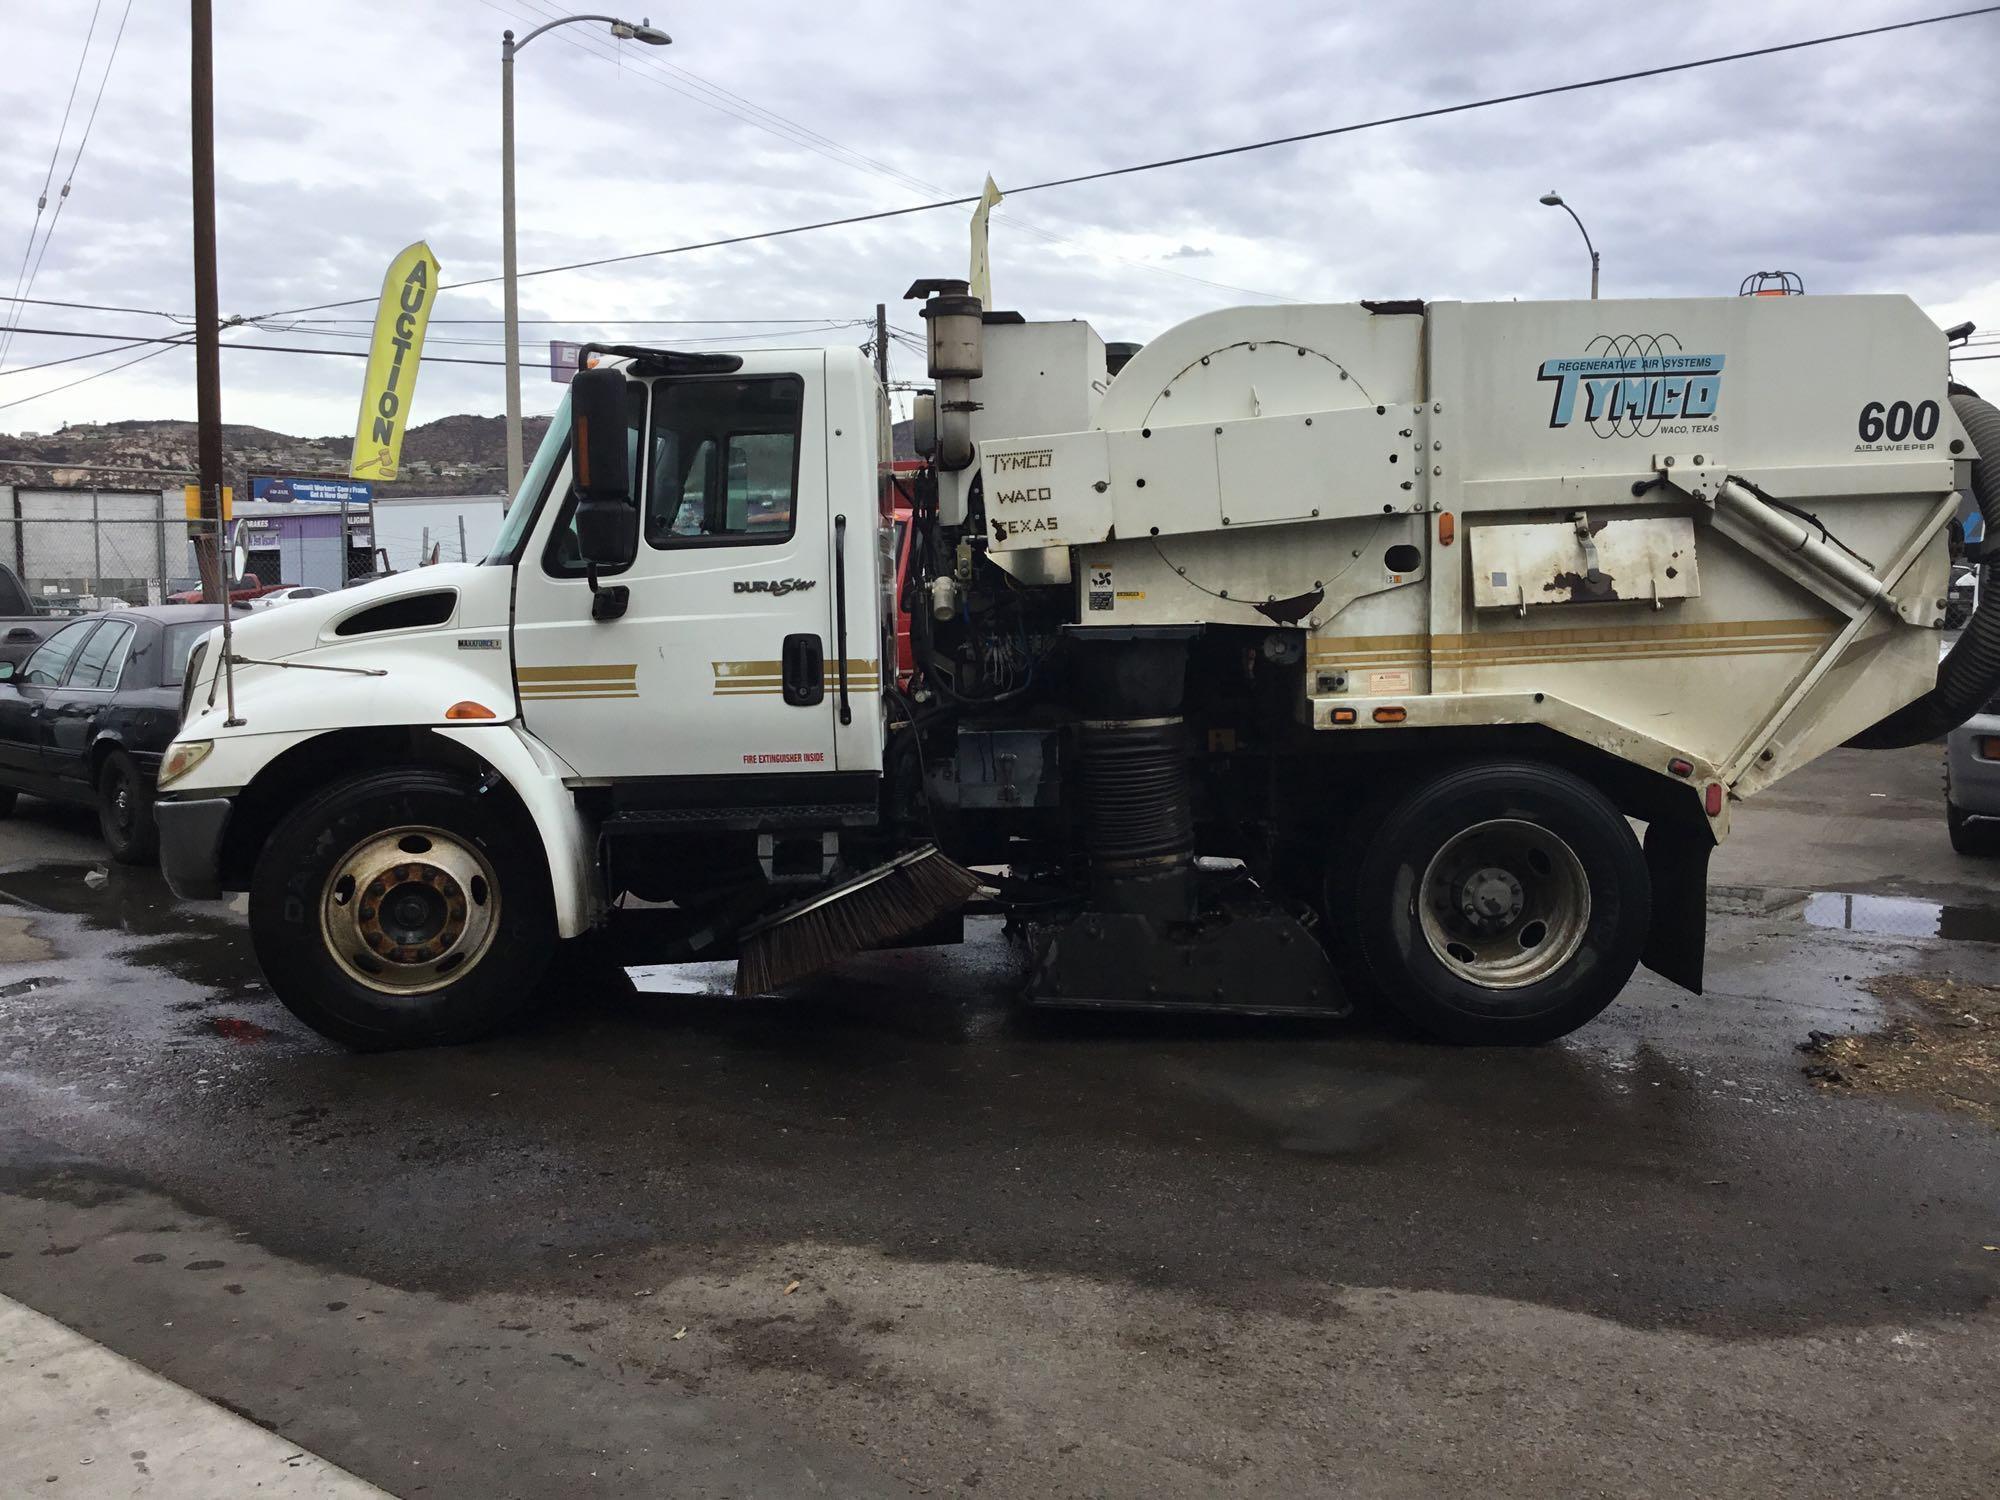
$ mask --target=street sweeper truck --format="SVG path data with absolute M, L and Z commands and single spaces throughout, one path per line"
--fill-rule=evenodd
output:
M 484 563 L 417 571 L 249 619 L 202 647 L 186 676 L 185 723 L 160 772 L 157 811 L 167 878 L 186 897 L 248 891 L 251 942 L 276 994 L 313 1028 L 360 1048 L 478 1037 L 627 963 L 737 959 L 742 993 L 780 990 L 865 947 L 951 941 L 969 910 L 1007 917 L 1032 1004 L 1338 1015 L 1365 998 L 1459 1043 L 1539 1042 L 1589 1022 L 1642 964 L 1694 991 L 1702 984 L 1706 867 L 1733 804 L 1836 746 L 1914 744 L 1962 721 L 2000 686 L 2000 588 L 1939 666 L 1956 491 L 1999 522 L 2000 411 L 1949 383 L 1945 335 L 1903 296 L 1265 306 L 1199 315 L 1140 347 L 983 305 L 958 281 L 917 282 L 934 390 L 916 402 L 918 473 L 903 539 L 887 479 L 884 391 L 861 354 L 839 349 L 707 353 L 592 345 Z M 909 620 L 910 668 L 898 669 L 897 619 Z

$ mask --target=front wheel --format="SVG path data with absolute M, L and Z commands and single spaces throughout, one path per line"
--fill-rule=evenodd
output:
M 148 865 L 158 858 L 158 834 L 153 811 L 154 794 L 137 764 L 123 751 L 111 751 L 100 769 L 97 790 L 97 809 L 102 836 L 115 862 L 130 865 Z
M 1540 1043 L 1565 1034 L 1593 1019 L 1621 990 L 1639 961 L 1650 922 L 1650 883 L 1642 850 L 1623 816 L 1596 788 L 1566 772 L 1528 763 L 1500 763 L 1453 770 L 1413 790 L 1389 813 L 1368 843 L 1354 889 L 1359 942 L 1385 999 L 1415 1025 L 1449 1041 L 1479 1045 Z
M 252 875 L 249 914 L 253 944 L 261 967 L 280 1000 L 313 1030 L 358 1050 L 379 1050 L 470 1041 L 507 1027 L 529 1007 L 556 943 L 553 903 L 540 840 L 519 810 L 461 777 L 437 770 L 404 769 L 367 775 L 338 784 L 305 802 L 269 838 Z

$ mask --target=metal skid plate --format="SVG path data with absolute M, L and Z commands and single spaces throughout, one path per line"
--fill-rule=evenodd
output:
M 1352 1008 L 1319 943 L 1295 919 L 1273 907 L 1261 910 L 1216 915 L 1194 924 L 1163 927 L 1138 914 L 1086 912 L 1063 924 L 1034 928 L 1035 963 L 1026 998 L 1033 1004 L 1058 1007 L 1223 1011 L 1252 1014 L 1345 1017 Z

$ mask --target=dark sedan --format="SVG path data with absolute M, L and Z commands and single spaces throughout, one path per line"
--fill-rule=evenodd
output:
M 219 621 L 215 606 L 141 607 L 89 616 L 62 626 L 19 665 L 0 660 L 0 815 L 11 813 L 21 792 L 95 807 L 112 857 L 125 864 L 149 863 L 157 856 L 157 837 L 152 808 L 157 767 L 179 724 L 181 686 L 190 651 Z

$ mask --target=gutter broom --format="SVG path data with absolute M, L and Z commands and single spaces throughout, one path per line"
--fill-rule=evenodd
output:
M 850 954 L 874 948 L 911 934 L 961 907 L 982 888 L 980 878 L 940 853 L 935 846 L 926 846 L 836 885 L 747 928 L 740 939 L 736 994 L 766 994 L 794 981 L 825 970 Z

